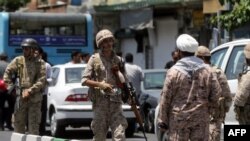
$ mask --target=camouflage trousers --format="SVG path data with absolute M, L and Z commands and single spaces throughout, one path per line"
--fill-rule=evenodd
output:
M 190 126 L 181 128 L 170 127 L 169 133 L 169 137 L 168 141 L 208 141 L 209 139 L 209 127 L 208 123 L 202 123 L 200 122 L 194 126 Z M 172 124 L 174 124 L 173 122 Z
M 235 111 L 236 117 L 236 118 L 238 121 L 240 125 L 249 125 L 250 123 L 250 105 L 248 104 L 244 106 L 245 107 L 241 109 L 243 110 L 237 110 L 236 106 L 234 110 Z
M 28 133 L 30 134 L 39 135 L 39 127 L 41 119 L 41 100 L 39 100 L 39 96 L 35 97 L 30 97 L 27 99 L 25 99 L 25 100 L 21 98 L 20 101 L 19 108 L 14 110 L 14 131 L 19 133 L 23 133 L 24 134 L 26 130 L 25 129 L 27 121 L 28 121 Z
M 221 127 L 223 120 L 221 119 L 217 120 L 214 120 L 210 122 L 209 129 L 209 141 L 220 141 L 221 129 Z
M 113 102 L 108 99 L 110 98 L 103 98 L 99 99 L 99 97 L 94 106 L 94 115 L 93 119 L 91 123 L 91 128 L 94 134 L 93 141 L 104 141 L 106 140 L 106 136 L 109 128 L 110 127 L 112 135 L 112 140 L 115 141 L 125 141 L 125 131 L 128 125 L 126 118 L 123 115 L 122 108 L 122 104 L 117 102 Z

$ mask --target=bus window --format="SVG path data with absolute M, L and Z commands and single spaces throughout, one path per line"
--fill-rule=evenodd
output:
M 20 54 L 20 45 L 22 40 L 26 38 L 34 38 L 39 44 L 48 54 L 48 60 L 54 64 L 60 64 L 68 62 L 70 60 L 70 56 L 73 51 L 87 52 L 91 54 L 94 52 L 93 43 L 93 24 L 92 19 L 90 14 L 84 14 L 46 13 L 10 13 L 0 12 L 0 25 L 5 25 L 0 27 L 0 33 L 3 33 L 4 38 L 0 39 L 0 45 L 5 47 L 3 50 L 12 58 Z M 9 18 L 2 18 L 7 17 Z

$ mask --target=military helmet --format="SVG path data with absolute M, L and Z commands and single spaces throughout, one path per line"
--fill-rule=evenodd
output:
M 250 59 L 250 43 L 248 43 L 244 48 L 244 54 L 247 59 Z
M 107 30 L 108 29 L 104 29 L 100 31 L 96 34 L 96 40 L 97 48 L 101 47 L 100 46 L 100 45 L 104 39 L 110 38 L 114 39 L 114 37 L 111 31 Z
M 195 56 L 211 56 L 210 50 L 206 47 L 204 46 L 199 46 L 195 54 Z
M 38 44 L 36 40 L 32 38 L 26 38 L 28 39 L 24 39 L 21 44 L 21 46 L 22 48 L 27 47 L 34 48 L 38 48 Z

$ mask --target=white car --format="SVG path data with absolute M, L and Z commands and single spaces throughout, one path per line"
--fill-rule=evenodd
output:
M 144 69 L 146 70 L 142 70 L 143 74 L 143 80 L 141 83 L 141 94 L 139 100 L 141 113 L 144 120 L 144 127 L 147 133 L 148 132 L 154 132 L 154 112 L 157 105 L 160 97 L 160 93 L 162 89 L 166 74 L 166 70 L 164 69 Z
M 69 126 L 75 128 L 86 126 L 90 126 L 91 121 L 93 117 L 92 103 L 88 97 L 88 86 L 81 86 L 81 79 L 82 73 L 86 66 L 86 64 L 79 64 L 71 65 L 67 64 L 65 65 L 57 65 L 52 67 L 52 79 L 49 80 L 48 97 L 47 110 L 48 108 L 47 121 L 50 125 L 51 135 L 54 136 L 58 136 L 62 135 L 65 130 L 65 128 Z M 128 121 L 129 125 L 126 131 L 126 136 L 133 136 L 135 130 L 136 120 L 134 114 L 131 110 L 129 105 L 122 105 L 124 114 Z
M 211 57 L 211 62 L 212 64 L 217 66 L 222 69 L 225 73 L 227 77 L 232 96 L 234 96 L 236 92 L 238 83 L 238 76 L 243 70 L 243 68 L 245 60 L 244 56 L 243 51 L 244 46 L 248 43 L 250 43 L 250 39 L 242 39 L 240 40 L 232 41 L 221 45 L 215 48 L 211 51 L 212 56 Z M 238 122 L 235 118 L 235 113 L 233 110 L 233 106 L 231 106 L 230 111 L 226 114 L 225 125 L 230 124 L 230 125 L 235 124 L 233 125 L 238 124 Z M 162 132 L 157 128 L 155 128 L 155 132 L 157 136 L 158 141 L 166 141 L 167 137 L 167 135 Z M 158 115 L 159 107 L 157 106 L 155 114 L 155 117 L 159 116 Z M 222 133 L 221 138 L 223 141 L 223 133 L 224 125 L 222 125 Z M 155 118 L 155 124 L 157 124 L 157 120 Z

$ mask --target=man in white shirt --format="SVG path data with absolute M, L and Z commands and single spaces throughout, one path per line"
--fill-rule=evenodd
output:
M 141 93 L 141 87 L 142 75 L 142 71 L 141 67 L 135 64 L 133 64 L 133 55 L 131 53 L 127 53 L 125 57 L 125 67 L 127 74 L 127 76 L 130 82 L 132 82 L 133 86 L 135 87 L 136 91 L 137 98 L 139 98 L 139 97 Z
M 80 64 L 81 62 L 81 56 L 82 56 L 81 52 L 77 51 L 73 51 L 71 54 L 71 61 L 65 64 Z
M 45 135 L 46 128 L 46 124 L 47 110 L 47 96 L 48 90 L 48 86 L 46 83 L 46 85 L 42 93 L 43 95 L 42 99 L 41 112 L 41 121 L 39 129 L 39 134 L 41 135 Z M 46 70 L 46 80 L 50 78 L 51 78 L 52 70 L 51 71 L 51 66 L 47 61 L 47 54 L 42 48 L 38 48 L 35 52 L 35 56 L 38 57 L 40 57 L 43 61 L 44 59 Z M 45 82 L 47 83 L 47 81 Z

